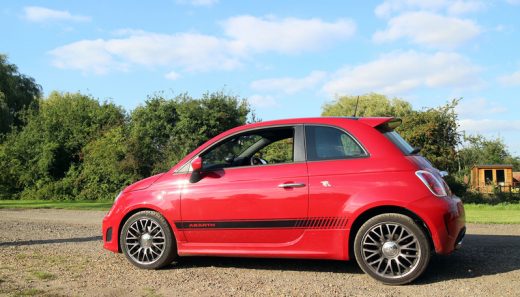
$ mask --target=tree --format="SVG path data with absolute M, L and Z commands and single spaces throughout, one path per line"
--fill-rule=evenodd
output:
M 413 111 L 412 107 L 410 103 L 398 98 L 394 98 L 390 99 L 383 95 L 375 93 L 371 93 L 359 96 L 359 103 L 358 100 L 358 96 L 344 96 L 337 98 L 334 102 L 325 104 L 323 107 L 322 116 L 353 116 L 357 106 L 356 116 L 362 117 L 373 116 L 382 116 L 405 117 Z
M 19 73 L 17 66 L 8 62 L 5 55 L 0 54 L 0 138 L 11 130 L 11 126 L 18 127 L 23 124 L 23 115 L 24 111 L 30 108 L 33 109 L 37 109 L 38 105 L 38 99 L 41 95 L 41 87 L 35 83 L 34 79 L 25 75 Z
M 458 131 L 457 116 L 455 109 L 458 103 L 458 99 L 437 108 L 430 108 L 425 110 L 413 112 L 403 119 L 403 123 L 398 132 L 413 146 L 421 148 L 421 155 L 425 156 L 435 167 L 452 172 L 457 171 L 457 146 L 460 144 L 461 136 Z
M 126 186 L 139 179 L 135 164 L 128 156 L 127 133 L 126 135 L 124 126 L 116 126 L 99 137 L 88 143 L 82 150 L 84 157 L 81 170 L 78 174 L 75 183 L 80 190 L 75 198 L 79 200 L 84 200 L 107 199 L 114 198 L 116 193 L 120 191 Z
M 137 107 L 130 115 L 128 142 L 128 157 L 135 165 L 136 171 L 139 176 L 146 177 L 158 171 L 154 168 L 159 164 L 162 163 L 166 156 L 168 149 L 168 145 L 170 138 L 175 137 L 174 128 L 178 121 L 178 115 L 177 111 L 178 103 L 173 100 L 169 100 L 159 97 L 155 97 L 146 101 L 144 106 Z
M 145 105 L 137 108 L 131 114 L 129 138 L 129 158 L 133 158 L 138 167 L 138 174 L 144 177 L 156 173 L 168 170 L 184 156 L 209 139 L 233 127 L 245 124 L 250 110 L 246 101 L 233 96 L 227 95 L 222 92 L 205 93 L 200 99 L 195 99 L 186 94 L 180 95 L 173 99 L 168 100 L 158 96 L 152 98 L 146 101 Z
M 27 124 L 19 130 L 8 134 L 5 140 L 0 146 L 0 172 L 4 173 L 0 176 L 0 196 L 7 197 L 13 195 L 26 198 L 43 199 L 73 199 L 77 194 L 79 190 L 75 183 L 78 175 L 81 170 L 84 156 L 83 149 L 86 145 L 114 127 L 124 125 L 125 115 L 122 109 L 110 103 L 101 104 L 93 98 L 79 94 L 62 93 L 52 92 L 48 98 L 39 102 L 40 109 L 29 112 L 26 116 Z

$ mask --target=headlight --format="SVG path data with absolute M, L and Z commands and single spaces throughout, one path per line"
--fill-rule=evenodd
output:
M 107 216 L 110 216 L 111 215 L 115 205 L 117 201 L 121 196 L 122 195 L 122 191 L 120 192 L 119 193 L 114 200 L 113 204 L 108 213 L 107 212 Z

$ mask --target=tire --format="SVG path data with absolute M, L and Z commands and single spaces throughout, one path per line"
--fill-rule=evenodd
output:
M 358 231 L 355 237 L 354 246 L 355 257 L 358 264 L 363 271 L 375 279 L 387 285 L 400 285 L 410 283 L 422 274 L 425 270 L 429 262 L 431 254 L 431 250 L 428 238 L 423 229 L 414 222 L 414 220 L 407 216 L 394 213 L 388 213 L 375 216 L 364 223 Z
M 154 211 L 141 211 L 133 215 L 125 222 L 120 235 L 120 241 L 121 249 L 126 258 L 134 265 L 143 269 L 158 269 L 170 264 L 177 256 L 176 243 L 171 227 L 162 215 Z

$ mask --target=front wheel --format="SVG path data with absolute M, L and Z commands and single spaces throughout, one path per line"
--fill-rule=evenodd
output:
M 354 248 L 355 255 L 357 262 L 363 271 L 377 280 L 390 285 L 399 285 L 411 282 L 421 275 L 427 267 L 430 257 L 430 245 L 426 234 L 410 217 L 400 214 L 390 213 L 376 216 L 370 219 L 362 225 L 355 237 Z
M 173 233 L 167 221 L 159 213 L 152 211 L 141 211 L 131 216 L 125 223 L 120 235 L 120 242 L 122 251 L 128 260 L 137 267 L 147 269 L 157 269 L 165 266 L 171 263 L 176 256 L 176 247 Z

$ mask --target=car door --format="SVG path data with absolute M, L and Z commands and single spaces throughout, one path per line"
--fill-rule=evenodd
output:
M 296 228 L 297 224 L 307 217 L 308 203 L 308 179 L 303 146 L 303 126 L 287 126 L 259 129 L 238 134 L 221 141 L 200 154 L 203 161 L 203 168 L 197 181 L 186 181 L 186 185 L 181 195 L 181 209 L 182 223 L 177 226 L 183 231 L 188 242 L 193 243 L 286 243 L 296 239 L 302 235 L 304 229 Z
M 348 200 L 359 191 L 371 187 L 374 182 L 367 173 L 367 163 L 368 153 L 354 137 L 346 131 L 338 127 L 322 125 L 305 125 L 309 182 L 309 217 L 332 218 L 334 227 L 343 228 L 346 222 L 345 211 L 345 205 Z

